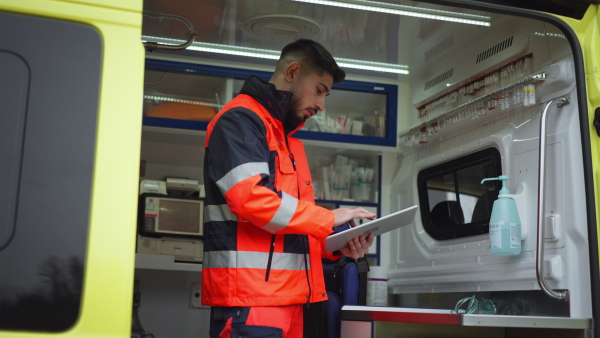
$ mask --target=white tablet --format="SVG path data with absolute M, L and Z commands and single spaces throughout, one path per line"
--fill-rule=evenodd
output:
M 326 254 L 336 250 L 337 250 L 346 246 L 349 240 L 362 235 L 367 235 L 371 233 L 378 235 L 394 230 L 398 228 L 412 223 L 417 211 L 418 205 L 413 206 L 385 216 L 362 224 L 353 228 L 333 234 L 326 238 Z

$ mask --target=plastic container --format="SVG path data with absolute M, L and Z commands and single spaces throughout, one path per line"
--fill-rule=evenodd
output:
M 388 273 L 386 269 L 382 267 L 378 266 L 371 266 L 370 270 L 367 274 L 367 294 L 366 305 L 371 306 L 387 306 L 388 294 Z
M 514 199 L 508 196 L 510 193 L 506 186 L 506 182 L 510 176 L 502 175 L 496 178 L 483 179 L 481 183 L 491 180 L 501 180 L 503 185 L 497 200 L 494 202 L 490 219 L 489 230 L 490 250 L 491 254 L 508 256 L 509 255 L 518 255 L 521 251 L 521 224 L 516 203 Z

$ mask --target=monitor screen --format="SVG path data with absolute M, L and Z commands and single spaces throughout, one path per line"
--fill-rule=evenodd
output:
M 161 199 L 159 207 L 159 221 L 157 227 L 157 232 L 173 232 L 180 233 L 201 234 L 201 210 L 202 204 L 195 201 Z

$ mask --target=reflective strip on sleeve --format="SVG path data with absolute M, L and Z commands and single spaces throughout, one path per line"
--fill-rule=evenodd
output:
M 292 218 L 296 210 L 298 200 L 290 195 L 282 191 L 282 200 L 280 205 L 277 211 L 269 223 L 265 225 L 262 229 L 267 231 L 271 233 L 274 233 L 284 228 L 288 225 Z
M 271 269 L 282 270 L 305 270 L 305 266 L 304 261 L 305 257 L 304 254 L 280 253 L 274 253 L 273 258 Z
M 269 175 L 269 168 L 267 162 L 248 162 L 240 165 L 234 168 L 225 175 L 219 180 L 216 183 L 219 188 L 224 195 L 236 184 L 244 180 L 254 176 L 262 174 Z
M 205 214 L 204 212 L 205 217 L 204 222 L 232 221 L 236 221 L 238 220 L 237 216 L 233 214 L 227 204 L 223 204 L 219 205 L 207 205 L 205 208 Z
M 268 260 L 269 253 L 244 251 L 240 252 L 234 251 L 208 251 L 204 253 L 203 268 L 241 268 L 266 269 Z M 284 270 L 305 270 L 304 258 L 304 254 L 280 253 L 274 253 L 272 262 L 271 269 Z
M 205 251 L 203 256 L 202 269 L 209 268 L 221 268 L 236 267 L 236 251 Z

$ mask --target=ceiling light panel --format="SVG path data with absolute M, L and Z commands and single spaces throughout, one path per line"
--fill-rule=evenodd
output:
M 278 60 L 280 55 L 280 51 L 252 48 L 199 42 L 195 42 L 186 49 L 201 52 L 222 54 L 265 59 Z M 397 74 L 409 74 L 408 66 L 387 63 L 373 62 L 341 58 L 334 58 L 340 67 L 347 68 L 373 71 Z M 183 40 L 146 36 L 141 36 L 144 43 L 149 41 L 154 42 L 175 44 L 179 44 Z
M 490 26 L 491 18 L 487 16 L 439 10 L 417 7 L 386 3 L 374 1 L 360 0 L 290 0 L 292 1 L 329 6 L 375 12 L 397 15 L 414 17 L 426 19 L 437 20 L 459 23 L 483 26 Z

